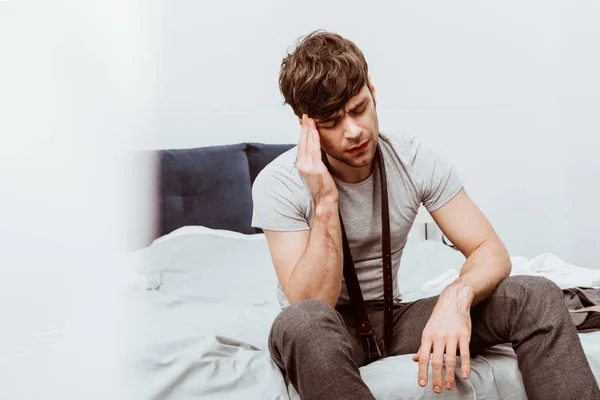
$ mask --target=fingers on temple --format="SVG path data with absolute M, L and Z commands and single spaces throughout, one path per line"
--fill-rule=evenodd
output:
M 309 132 L 306 115 L 303 115 L 302 120 L 302 127 L 300 136 L 298 144 L 298 156 L 301 157 L 306 157 L 307 149 L 308 145 L 307 141 L 308 141 Z
M 320 140 L 316 126 L 315 122 L 311 119 L 309 123 L 309 128 L 310 130 L 309 134 L 311 137 L 312 146 L 311 151 L 311 155 L 313 159 L 313 162 L 317 163 L 321 158 L 321 153 Z

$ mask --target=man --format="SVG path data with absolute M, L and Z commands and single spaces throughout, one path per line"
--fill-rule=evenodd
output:
M 372 394 L 359 375 L 359 368 L 372 360 L 357 337 L 357 327 L 344 274 L 343 231 L 347 238 L 360 287 L 378 343 L 383 349 L 384 309 L 384 286 L 382 260 L 390 255 L 382 254 L 382 185 L 387 187 L 393 279 L 393 338 L 388 355 L 413 354 L 418 364 L 418 385 L 428 386 L 428 366 L 432 359 L 432 388 L 437 394 L 455 387 L 455 369 L 460 355 L 460 378 L 469 379 L 471 355 L 499 343 L 511 343 L 516 353 L 529 399 L 600 399 L 600 394 L 559 288 L 547 279 L 531 277 L 509 277 L 511 265 L 507 250 L 484 215 L 467 195 L 455 170 L 430 149 L 411 138 L 389 138 L 379 134 L 375 92 L 364 56 L 354 43 L 335 34 L 318 31 L 307 36 L 282 62 L 279 82 L 282 95 L 302 123 L 298 146 L 278 157 L 259 174 L 253 188 L 254 210 L 253 225 L 264 230 L 278 279 L 283 310 L 273 323 L 269 339 L 272 358 L 303 399 L 373 399 Z M 458 279 L 438 296 L 403 304 L 396 284 L 401 254 L 420 204 L 424 204 L 441 230 L 467 258 Z

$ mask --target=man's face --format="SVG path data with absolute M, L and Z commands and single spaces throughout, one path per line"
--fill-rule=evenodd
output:
M 316 120 L 322 149 L 332 158 L 352 167 L 359 168 L 369 166 L 374 156 L 376 149 L 379 129 L 376 108 L 375 92 L 373 86 L 365 85 L 360 92 L 349 100 L 344 109 L 326 120 Z

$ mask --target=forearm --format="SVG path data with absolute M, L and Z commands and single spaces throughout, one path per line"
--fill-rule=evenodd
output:
M 459 306 L 463 306 L 469 308 L 487 298 L 496 287 L 511 274 L 511 263 L 509 255 L 504 246 L 500 240 L 491 240 L 485 242 L 470 254 L 462 268 L 460 273 L 460 277 L 443 291 L 440 297 L 442 299 L 451 299 L 460 303 Z
M 341 233 L 337 201 L 320 202 L 316 207 L 308 243 L 304 253 L 297 263 L 292 272 L 289 281 L 290 303 L 304 299 L 317 299 L 335 307 L 341 291 L 343 271 L 342 265 L 343 259 Z

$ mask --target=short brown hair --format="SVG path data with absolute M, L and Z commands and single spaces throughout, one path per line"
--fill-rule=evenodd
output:
M 336 34 L 318 30 L 311 33 L 298 43 L 294 52 L 286 56 L 282 61 L 279 79 L 279 88 L 285 100 L 283 104 L 289 104 L 298 118 L 307 113 L 311 118 L 327 121 L 346 105 L 349 99 L 356 95 L 368 82 L 368 66 L 363 54 L 359 48 L 351 41 Z

